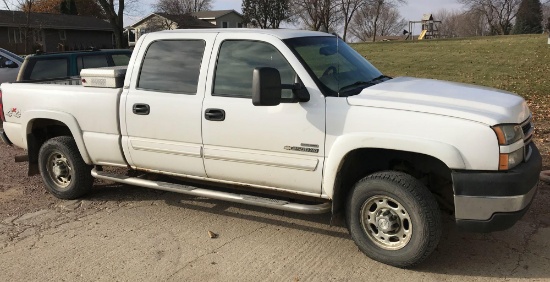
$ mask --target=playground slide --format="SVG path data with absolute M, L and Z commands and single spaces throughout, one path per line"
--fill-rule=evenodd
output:
M 427 32 L 427 30 L 422 30 L 421 34 L 419 35 L 418 40 L 423 40 Z

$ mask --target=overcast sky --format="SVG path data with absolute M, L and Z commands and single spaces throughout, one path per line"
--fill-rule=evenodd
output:
M 457 0 L 408 0 L 408 4 L 404 5 L 400 8 L 402 16 L 407 20 L 412 20 L 417 21 L 421 19 L 423 14 L 428 13 L 434 13 L 443 8 L 451 10 L 452 9 L 460 9 L 461 5 L 457 3 Z M 157 0 L 142 0 L 141 4 L 142 10 L 134 16 L 130 17 L 125 17 L 125 26 L 131 25 L 141 18 L 149 15 L 152 11 L 151 5 Z M 240 13 L 242 0 L 213 0 L 213 10 L 220 10 L 233 9 Z

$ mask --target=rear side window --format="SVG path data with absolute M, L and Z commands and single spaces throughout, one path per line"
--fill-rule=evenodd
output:
M 142 65 L 137 87 L 145 90 L 189 94 L 196 94 L 201 64 L 205 48 L 205 42 L 202 40 L 171 40 L 169 41 L 157 41 L 152 43 L 147 50 Z
M 60 58 L 58 59 L 37 60 L 34 62 L 34 66 L 31 65 L 27 66 L 33 69 L 28 79 L 32 80 L 47 79 L 60 78 L 68 76 L 68 60 L 65 58 Z
M 78 75 L 82 69 L 93 68 L 107 67 L 109 66 L 108 62 L 107 57 L 106 55 L 93 55 L 89 56 L 83 56 L 77 57 L 77 61 Z
M 130 58 L 130 54 L 113 54 L 112 56 L 113 62 L 115 66 L 127 66 L 129 63 Z

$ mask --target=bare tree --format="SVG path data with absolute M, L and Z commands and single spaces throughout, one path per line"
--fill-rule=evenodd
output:
M 127 43 L 124 39 L 123 32 L 124 30 L 123 15 L 125 7 L 125 0 L 117 0 L 117 3 L 113 0 L 98 0 L 98 1 L 104 12 L 113 30 L 115 41 L 116 48 L 122 48 L 126 47 Z
M 379 7 L 370 5 L 369 6 L 365 5 L 360 9 L 357 12 L 350 25 L 350 33 L 355 37 L 361 41 L 367 41 L 372 40 L 377 36 L 387 36 L 400 34 L 407 23 L 401 16 L 397 7 L 388 5 Z
M 484 17 L 484 15 L 477 11 L 463 11 L 442 9 L 434 14 L 434 18 L 443 22 L 439 26 L 439 31 L 442 36 L 447 37 L 458 37 L 481 36 L 488 34 L 488 25 Z
M 23 32 L 23 40 L 24 51 L 27 55 L 29 51 L 29 46 L 32 40 L 30 39 L 32 31 L 31 25 L 32 21 L 32 10 L 36 0 L 3 0 L 5 7 L 9 10 L 11 10 L 10 7 L 15 7 L 25 13 L 25 22 L 24 26 L 19 27 Z M 10 36 L 12 34 L 7 34 Z M 13 36 L 16 37 L 16 35 Z
M 320 30 L 328 32 L 334 29 L 340 20 L 339 2 L 330 0 L 294 0 L 293 4 L 293 8 L 295 15 L 304 25 L 307 29 L 319 31 Z
M 343 20 L 344 25 L 343 29 L 343 40 L 346 41 L 349 25 L 353 18 L 355 14 L 355 12 L 359 9 L 365 4 L 364 0 L 340 0 L 340 9 Z
M 212 6 L 212 0 L 158 0 L 153 6 L 155 11 L 173 15 L 183 15 L 188 13 L 209 10 L 211 10 Z
M 493 34 L 505 35 L 510 34 L 513 26 L 513 22 L 516 17 L 519 5 L 522 0 L 458 0 L 458 2 L 465 5 L 469 11 L 476 11 L 482 13 L 485 17 L 490 28 Z
M 172 30 L 177 28 L 178 26 L 177 22 L 174 21 L 165 17 L 153 17 L 147 24 L 147 30 L 148 32 L 152 32 L 166 30 Z
M 290 0 L 242 0 L 243 22 L 245 24 L 252 24 L 263 29 L 270 28 L 279 28 L 280 24 L 285 21 L 288 22 L 291 16 L 290 11 Z
M 383 36 L 399 34 L 406 25 L 406 21 L 401 16 L 397 8 L 399 4 L 405 3 L 405 0 L 366 0 L 365 5 L 361 6 L 358 10 L 350 25 L 350 33 L 362 41 L 372 40 L 374 42 L 377 36 Z
M 98 2 L 102 9 L 113 30 L 115 40 L 115 44 L 116 48 L 123 48 L 127 47 L 127 41 L 123 35 L 124 30 L 124 26 L 123 15 L 128 14 L 135 12 L 139 13 L 140 9 L 138 5 L 140 0 L 95 0 Z
M 375 42 L 378 34 L 378 30 L 380 22 L 380 19 L 383 13 L 393 7 L 394 8 L 402 4 L 406 4 L 406 0 L 366 0 L 366 5 L 371 7 L 373 16 L 372 20 L 373 34 L 372 41 Z

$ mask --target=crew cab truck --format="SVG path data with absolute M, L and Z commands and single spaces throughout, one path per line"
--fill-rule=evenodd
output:
M 40 173 L 49 192 L 62 199 L 73 199 L 84 195 L 91 189 L 94 177 L 134 185 L 306 214 L 331 212 L 335 215 L 343 214 L 353 240 L 366 255 L 378 261 L 400 267 L 410 267 L 423 261 L 437 246 L 441 233 L 441 210 L 451 210 L 459 226 L 469 230 L 487 232 L 509 228 L 525 213 L 534 196 L 541 166 L 541 157 L 533 141 L 532 117 L 524 99 L 514 94 L 490 88 L 435 80 L 385 76 L 340 39 L 326 33 L 292 30 L 211 29 L 167 31 L 145 34 L 137 43 L 126 71 L 122 88 L 16 83 L 2 85 L 5 138 L 17 146 L 28 150 L 29 174 Z M 168 181 L 157 181 L 105 171 L 106 166 L 162 174 L 226 186 L 241 187 L 237 190 L 191 187 Z

